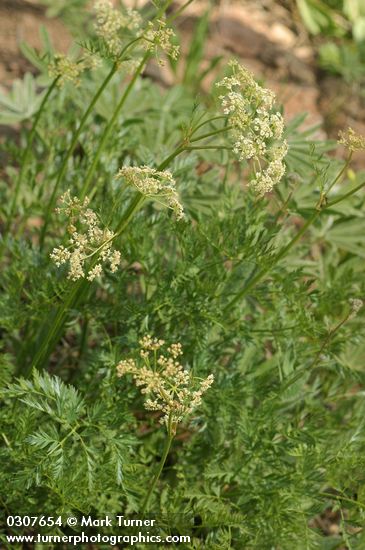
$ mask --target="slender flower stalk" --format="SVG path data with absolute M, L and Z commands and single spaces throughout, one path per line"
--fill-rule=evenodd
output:
M 156 52 L 156 48 L 167 49 L 167 55 L 177 55 L 176 50 L 169 49 L 171 34 L 169 34 L 167 38 L 161 30 L 162 26 L 165 30 L 166 24 L 160 19 L 170 5 L 172 0 L 167 0 L 158 11 L 154 18 L 150 21 L 146 32 L 142 33 L 138 39 L 147 43 L 146 51 L 141 60 L 135 72 L 119 102 L 116 107 L 112 116 L 104 130 L 100 140 L 92 162 L 86 175 L 81 193 L 81 199 L 85 198 L 95 172 L 98 166 L 100 158 L 107 144 L 108 139 L 117 121 L 125 103 L 133 89 L 136 82 L 151 55 Z M 154 24 L 157 20 L 159 24 L 161 32 L 154 30 Z
M 212 144 L 214 145 L 205 144 L 194 146 L 190 146 L 188 141 L 184 141 L 182 144 L 178 145 L 176 149 L 167 157 L 160 164 L 157 169 L 160 170 L 165 170 L 171 163 L 175 158 L 184 152 L 195 150 L 231 150 L 231 146 L 226 146 L 219 144 Z M 197 139 L 193 141 L 198 141 Z
M 200 146 L 190 146 L 186 147 L 185 151 L 198 150 L 231 150 L 231 147 L 229 146 L 219 145 L 220 144 L 204 145 L 203 144 Z
M 113 249 L 112 242 L 115 237 L 115 233 L 107 228 L 102 229 L 97 215 L 93 210 L 89 208 L 89 201 L 87 198 L 82 202 L 76 197 L 72 198 L 69 190 L 60 198 L 61 206 L 57 211 L 66 215 L 68 220 L 67 231 L 69 235 L 68 247 L 62 245 L 53 249 L 50 257 L 58 267 L 65 264 L 69 265 L 68 278 L 75 281 L 81 278 L 86 277 L 88 281 L 93 281 L 96 277 L 100 277 L 106 263 L 108 263 L 112 273 L 116 272 L 120 263 L 121 255 L 119 251 Z M 97 258 L 96 266 L 93 259 Z
M 348 312 L 341 321 L 329 330 L 325 338 L 310 367 L 312 369 L 317 366 L 321 359 L 324 351 L 328 346 L 332 340 L 335 335 L 339 330 L 348 320 L 353 319 L 362 308 L 364 304 L 363 300 L 356 298 L 351 298 L 349 301 L 350 308 Z
M 280 112 L 274 110 L 275 95 L 272 91 L 259 86 L 251 73 L 239 65 L 237 61 L 230 62 L 232 70 L 232 76 L 225 78 L 216 85 L 225 89 L 226 93 L 220 96 L 224 113 L 227 118 L 234 137 L 233 151 L 240 161 L 251 161 L 254 167 L 255 177 L 250 181 L 250 185 L 259 196 L 271 191 L 284 175 L 285 169 L 284 159 L 288 149 L 287 141 L 283 139 L 284 121 Z
M 112 116 L 105 128 L 99 142 L 98 147 L 93 157 L 93 160 L 85 177 L 83 186 L 80 195 L 83 200 L 87 194 L 93 177 L 98 165 L 101 156 L 106 146 L 109 137 L 118 119 L 120 113 L 147 61 L 151 53 L 147 52 L 144 56 L 116 107 Z
M 177 19 L 189 5 L 195 1 L 193 0 L 188 0 L 183 4 L 173 13 L 168 17 L 167 22 L 170 23 Z
M 350 162 L 352 156 L 351 152 L 344 165 L 328 187 L 326 192 L 322 194 L 313 214 L 308 219 L 299 230 L 292 238 L 287 245 L 282 248 L 275 256 L 274 261 L 267 267 L 263 268 L 256 273 L 246 284 L 225 306 L 224 311 L 230 311 L 232 307 L 251 291 L 255 286 L 263 280 L 273 268 L 278 264 L 281 259 L 285 257 L 288 253 L 296 244 L 306 232 L 315 222 L 319 217 L 323 211 L 327 210 L 351 196 L 355 194 L 357 191 L 365 186 L 365 181 L 361 183 L 347 193 L 330 202 L 327 201 L 327 195 L 328 193 L 344 174 Z
M 313 360 L 309 366 L 306 364 L 295 371 L 289 379 L 284 385 L 282 389 L 284 391 L 294 384 L 297 380 L 301 378 L 305 372 L 310 372 L 318 366 L 322 358 L 324 350 L 326 349 L 335 335 L 348 320 L 353 319 L 364 306 L 364 300 L 357 298 L 351 298 L 349 301 L 350 308 L 348 312 L 341 321 L 329 330 Z
M 228 118 L 224 115 L 217 115 L 219 116 L 212 117 L 194 126 L 190 135 L 193 136 L 199 129 L 208 124 L 210 124 L 215 121 L 218 120 L 225 120 Z M 204 115 L 205 114 L 201 115 L 204 116 Z
M 144 405 L 147 410 L 161 412 L 160 424 L 165 425 L 167 433 L 164 450 L 161 460 L 144 499 L 141 509 L 142 515 L 147 509 L 148 503 L 162 471 L 173 440 L 176 434 L 178 424 L 191 414 L 201 403 L 203 394 L 213 385 L 214 377 L 211 373 L 206 379 L 200 379 L 193 377 L 190 371 L 183 368 L 178 359 L 182 354 L 182 347 L 180 343 L 171 344 L 166 351 L 162 351 L 165 345 L 165 341 L 147 335 L 139 340 L 140 345 L 139 358 L 136 360 L 132 358 L 120 361 L 116 368 L 118 378 L 131 374 L 137 387 L 141 388 L 141 393 L 147 396 Z
M 166 437 L 165 444 L 162 456 L 160 462 L 149 486 L 141 507 L 141 516 L 148 510 L 148 505 L 151 497 L 162 472 L 168 456 L 174 437 L 174 435 L 169 435 L 169 432 Z M 171 421 L 169 419 L 169 424 Z
M 118 65 L 114 63 L 110 71 L 97 91 L 91 101 L 81 120 L 61 165 L 60 169 L 47 206 L 44 222 L 40 236 L 40 248 L 42 251 L 45 237 L 47 231 L 52 211 L 54 207 L 55 198 L 57 194 L 59 186 L 66 172 L 68 166 L 68 162 L 72 155 L 78 142 L 79 137 L 93 109 L 99 98 L 118 69 Z
M 121 63 L 126 56 L 130 48 L 134 46 L 143 39 L 143 34 L 130 40 L 124 48 L 119 49 L 112 67 L 109 73 L 102 83 L 91 101 L 80 122 L 80 124 L 73 137 L 72 141 L 63 161 L 56 180 L 46 211 L 45 218 L 40 237 L 40 249 L 42 250 L 47 229 L 59 186 L 66 172 L 69 159 L 74 151 L 81 133 L 93 109 L 99 98 L 118 69 Z M 103 133 L 94 159 L 87 174 L 84 186 L 81 193 L 81 198 L 84 199 L 87 193 L 90 182 L 92 178 L 100 157 L 119 114 L 138 76 L 143 69 L 145 63 L 149 57 L 149 53 L 146 53 L 136 71 L 113 115 Z M 107 17 L 106 28 L 110 30 L 110 18 Z M 111 4 L 107 1 L 105 2 L 100 2 L 100 4 Z M 102 19 L 105 20 L 105 13 Z M 115 45 L 113 42 L 113 47 L 115 50 Z M 103 33 L 106 32 L 104 27 Z M 113 9 L 116 13 L 119 13 Z
M 45 321 L 41 327 L 40 334 L 42 334 L 42 339 L 31 362 L 27 364 L 18 364 L 17 374 L 27 376 L 31 373 L 33 369 L 39 369 L 44 367 L 49 357 L 62 334 L 63 328 L 66 321 L 69 310 L 77 306 L 85 294 L 88 289 L 88 282 L 84 279 L 79 279 L 71 288 L 67 294 L 62 304 L 52 313 L 48 312 Z
M 230 131 L 233 127 L 231 126 L 225 126 L 225 127 L 215 130 L 205 134 L 201 135 L 198 136 L 193 139 L 190 139 L 190 143 L 194 143 L 195 142 L 200 141 L 207 138 Z
M 174 159 L 175 158 L 183 152 L 186 151 L 187 145 L 183 144 L 177 147 L 170 155 L 159 164 L 158 169 L 159 170 L 161 171 L 166 169 L 171 163 Z
M 344 194 L 339 196 L 338 198 L 326 203 L 326 208 L 331 208 L 335 205 L 339 203 L 353 195 L 365 186 L 365 181 L 363 181 L 348 192 Z
M 122 178 L 128 184 L 135 187 L 144 196 L 153 198 L 165 206 L 173 211 L 178 220 L 184 218 L 184 211 L 176 190 L 176 184 L 170 171 L 159 171 L 153 168 L 146 166 L 138 167 L 132 166 L 122 167 L 115 178 Z
M 32 148 L 34 139 L 39 121 L 50 96 L 58 83 L 59 77 L 57 76 L 50 85 L 43 99 L 35 117 L 24 153 L 22 158 L 20 171 L 19 171 L 16 183 L 12 202 L 10 208 L 5 231 L 6 234 L 10 227 L 15 211 L 21 186 L 28 167 L 28 161 Z
M 90 287 L 91 281 L 84 278 L 79 278 L 76 282 L 72 282 L 71 286 L 66 294 L 62 303 L 56 309 L 53 314 L 48 313 L 44 322 L 40 328 L 41 341 L 39 343 L 35 354 L 32 361 L 28 364 L 18 364 L 18 374 L 29 375 L 33 368 L 44 368 L 50 355 L 61 336 L 70 310 L 78 306 Z M 139 193 L 130 204 L 121 219 L 114 233 L 113 239 L 121 235 L 128 225 L 134 214 L 140 207 L 143 203 L 144 197 Z M 95 254 L 89 267 L 92 270 L 97 265 L 99 256 Z
M 321 207 L 322 200 L 325 198 L 327 201 L 327 197 L 329 193 L 332 189 L 340 180 L 347 170 L 349 166 L 352 159 L 353 154 L 353 150 L 350 150 L 347 158 L 342 168 L 327 188 L 325 192 L 321 194 L 317 208 Z

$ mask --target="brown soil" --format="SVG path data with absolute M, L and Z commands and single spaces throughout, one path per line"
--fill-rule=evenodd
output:
M 45 8 L 36 2 L 29 0 L 0 0 L 0 82 L 3 87 L 8 86 L 14 78 L 20 77 L 27 71 L 34 71 L 33 67 L 23 56 L 20 49 L 20 44 L 24 41 L 38 49 L 42 46 L 39 31 L 40 26 L 44 25 L 52 38 L 55 48 L 62 52 L 66 51 L 71 43 L 71 36 L 60 21 L 53 19 L 47 19 L 45 12 Z
M 211 11 L 210 35 L 206 47 L 207 59 L 217 55 L 236 56 L 257 75 L 265 78 L 265 82 L 277 92 L 279 99 L 285 106 L 285 116 L 289 119 L 305 110 L 308 114 L 307 125 L 322 124 L 321 136 L 336 137 L 339 129 L 350 125 L 365 135 L 365 100 L 360 98 L 358 90 L 352 90 L 338 78 L 326 75 L 318 69 L 315 52 L 305 30 L 293 12 L 285 8 L 285 2 L 279 3 L 272 0 L 220 0 Z M 0 84 L 5 88 L 11 85 L 12 80 L 34 69 L 21 53 L 20 44 L 23 40 L 38 49 L 41 45 L 39 28 L 42 24 L 47 28 L 57 51 L 66 52 L 72 41 L 71 36 L 60 20 L 46 18 L 45 7 L 35 0 L 0 0 Z M 195 0 L 180 19 L 179 24 L 187 43 L 197 20 L 207 9 L 206 0 Z M 168 74 L 151 68 L 151 74 L 167 85 L 171 82 Z M 355 158 L 358 168 L 365 168 L 365 154 Z

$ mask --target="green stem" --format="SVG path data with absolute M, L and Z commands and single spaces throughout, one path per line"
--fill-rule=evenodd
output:
M 161 162 L 157 168 L 157 170 L 162 171 L 170 164 L 172 160 L 180 154 L 185 151 L 193 150 L 214 149 L 231 149 L 231 147 L 226 147 L 218 145 L 194 146 L 188 146 L 189 143 L 198 141 L 207 137 L 209 137 L 230 129 L 229 127 L 223 129 L 217 130 L 208 134 L 203 135 L 191 140 L 188 138 L 179 145 L 166 159 Z M 221 117 L 216 117 L 203 123 L 195 128 L 193 133 L 200 127 L 212 121 L 213 120 L 223 118 Z
M 213 122 L 214 121 L 218 120 L 222 120 L 222 119 L 226 120 L 228 118 L 224 115 L 220 115 L 215 117 L 214 117 L 204 121 L 193 128 L 191 135 L 191 136 L 195 134 L 197 131 L 199 129 L 205 125 L 206 125 Z
M 201 135 L 200 135 L 193 139 L 190 139 L 190 143 L 196 142 L 209 137 L 222 133 L 226 132 L 232 129 L 232 126 L 226 126 L 226 127 Z
M 49 201 L 47 206 L 44 223 L 41 231 L 40 240 L 40 249 L 42 250 L 46 233 L 50 219 L 51 213 L 53 209 L 56 195 L 61 181 L 67 169 L 68 162 L 78 142 L 79 137 L 86 123 L 89 116 L 102 93 L 118 69 L 118 64 L 114 63 L 112 68 L 96 92 L 82 118 L 73 138 L 69 148 L 64 158 L 61 166 L 58 172 L 58 175 Z
M 157 168 L 157 170 L 161 171 L 165 169 L 169 165 L 173 159 L 183 152 L 193 150 L 216 149 L 231 149 L 231 147 L 219 146 L 220 145 L 202 146 L 189 146 L 186 144 L 178 146 L 164 161 L 163 160 Z
M 364 187 L 365 183 L 365 181 L 364 181 L 354 188 L 345 194 L 332 201 L 328 203 L 327 203 L 325 208 L 328 209 L 337 204 L 341 202 L 358 191 L 359 190 Z
M 187 0 L 180 8 L 167 19 L 167 23 L 170 23 L 174 21 L 190 4 L 194 2 L 194 0 Z
M 84 320 L 82 328 L 81 336 L 79 348 L 78 359 L 78 363 L 82 359 L 84 355 L 86 350 L 88 337 L 89 323 L 89 317 L 86 313 Z M 75 368 L 74 371 L 75 373 Z
M 45 330 L 45 334 L 31 363 L 25 366 L 19 364 L 18 371 L 25 376 L 29 374 L 33 368 L 43 368 L 53 350 L 61 335 L 70 309 L 75 308 L 90 287 L 92 283 L 85 279 L 80 279 L 70 289 L 62 305 L 60 305 L 56 311 L 53 320 L 48 314 L 41 328 L 41 333 Z M 137 210 L 143 202 L 145 197 L 142 194 L 138 193 L 128 208 L 121 220 L 115 232 L 115 238 L 122 233 Z M 96 264 L 98 257 L 93 258 L 93 264 Z
M 232 147 L 227 146 L 213 145 L 202 145 L 200 146 L 189 146 L 185 147 L 186 152 L 187 151 L 194 150 L 206 150 L 204 149 L 211 150 L 211 149 L 218 150 L 232 150 Z
M 321 358 L 321 356 L 323 352 L 330 343 L 332 339 L 338 330 L 347 322 L 350 317 L 352 312 L 350 311 L 336 326 L 329 330 L 323 342 L 312 363 L 309 368 L 311 370 L 317 366 Z
M 165 159 L 165 160 L 160 163 L 157 169 L 157 170 L 161 171 L 165 169 L 171 162 L 174 158 L 186 150 L 186 145 L 182 145 L 178 147 Z
M 150 54 L 147 52 L 144 56 L 133 77 L 129 83 L 117 106 L 102 135 L 91 165 L 86 175 L 83 187 L 80 194 L 81 201 L 86 195 L 95 171 L 98 165 L 100 157 L 106 145 L 107 141 L 123 107 L 128 97 Z
M 154 490 L 160 476 L 166 461 L 168 454 L 169 453 L 174 436 L 169 431 L 167 437 L 165 444 L 164 451 L 156 472 L 149 487 L 143 502 L 141 510 L 142 517 L 147 510 L 148 504 L 151 496 Z M 169 420 L 169 424 L 171 423 Z
M 350 151 L 345 163 L 343 167 L 335 178 L 326 191 L 326 195 L 328 195 L 329 192 L 340 179 L 347 169 L 351 161 L 353 155 L 353 151 Z
M 144 201 L 145 200 L 145 196 L 138 192 L 133 200 L 129 206 L 122 219 L 118 225 L 115 231 L 115 237 L 119 236 L 123 231 L 136 211 L 137 211 Z
M 160 164 L 157 168 L 157 170 L 162 171 L 170 164 L 172 160 L 180 154 L 185 151 L 193 150 L 214 149 L 231 149 L 231 147 L 226 147 L 218 145 L 194 146 L 188 146 L 189 143 L 198 141 L 202 139 L 230 129 L 228 126 L 227 128 L 218 130 L 202 136 L 198 136 L 198 137 L 192 140 L 187 140 L 182 143 L 163 161 Z M 216 118 L 221 118 L 220 116 Z M 211 121 L 207 121 L 207 123 Z
M 24 176 L 26 172 L 29 155 L 30 155 L 39 120 L 47 102 L 51 94 L 55 88 L 60 77 L 56 77 L 53 81 L 49 87 L 43 99 L 37 112 L 32 126 L 27 145 L 22 158 L 21 164 L 21 168 L 18 175 L 15 188 L 12 202 L 9 213 L 5 230 L 5 234 L 9 231 L 12 219 L 14 215 L 17 202 L 21 186 Z
M 87 288 L 88 281 L 82 279 L 72 286 L 65 300 L 62 305 L 57 308 L 54 319 L 50 318 L 49 313 L 45 322 L 46 327 L 48 326 L 48 330 L 46 329 L 46 334 L 30 364 L 25 367 L 25 368 L 19 365 L 18 371 L 24 376 L 28 376 L 31 371 L 36 368 L 42 367 L 49 357 L 55 344 L 58 340 L 66 320 L 69 309 L 76 306 L 78 301 L 82 296 Z
M 339 494 L 339 495 L 327 492 L 321 492 L 320 495 L 335 500 L 342 500 L 350 503 L 361 508 L 365 508 L 365 503 L 364 503 L 360 501 L 356 500 L 346 497 L 341 494 Z
M 235 297 L 225 306 L 224 311 L 228 312 L 229 310 L 266 276 L 269 271 L 290 251 L 311 225 L 315 222 L 322 212 L 341 202 L 358 191 L 361 188 L 365 185 L 364 181 L 352 190 L 333 201 L 326 204 L 324 202 L 322 207 L 317 209 L 286 246 L 282 248 L 276 256 L 274 262 L 268 267 L 259 270 L 257 274 L 251 278 L 243 289 L 235 295 Z M 330 189 L 334 186 L 331 184 L 329 188 Z M 337 175 L 336 182 L 339 179 Z M 340 172 L 343 173 L 343 168 Z
M 137 79 L 151 54 L 147 51 L 143 57 L 133 77 L 129 83 L 116 108 L 102 135 L 92 163 L 86 175 L 83 187 L 80 194 L 81 199 L 84 199 L 89 188 L 92 179 L 99 162 L 101 155 L 105 148 L 107 141 L 123 107 L 129 95 L 132 90 Z M 158 19 L 168 8 L 172 0 L 167 0 L 151 21 Z M 142 35 L 138 40 L 143 37 Z

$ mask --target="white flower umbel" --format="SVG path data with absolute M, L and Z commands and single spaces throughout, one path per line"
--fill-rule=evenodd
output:
M 96 0 L 94 3 L 94 11 L 96 19 L 95 24 L 95 32 L 106 48 L 109 56 L 118 61 L 121 54 L 126 44 L 126 39 L 135 41 L 137 46 L 137 53 L 148 52 L 156 57 L 159 63 L 163 65 L 162 53 L 173 59 L 177 59 L 179 52 L 179 46 L 174 43 L 174 38 L 175 34 L 172 28 L 168 27 L 164 19 L 161 18 L 153 21 L 148 21 L 146 25 L 143 25 L 143 21 L 138 11 L 128 8 L 116 9 L 110 0 Z M 132 59 L 123 62 L 134 65 L 137 59 Z
M 239 65 L 237 61 L 231 61 L 233 74 L 219 82 L 218 86 L 226 89 L 226 94 L 220 97 L 224 113 L 228 118 L 233 131 L 234 139 L 233 150 L 239 160 L 252 161 L 255 171 L 255 177 L 251 180 L 251 185 L 260 197 L 269 191 L 271 191 L 284 175 L 285 165 L 283 161 L 288 149 L 286 140 L 283 139 L 284 123 L 281 113 L 273 110 L 275 95 L 272 91 L 259 86 L 251 73 Z
M 123 178 L 127 184 L 132 185 L 141 193 L 147 197 L 151 197 L 165 206 L 173 210 L 177 220 L 184 218 L 184 212 L 182 204 L 180 202 L 178 194 L 176 190 L 176 184 L 170 171 L 158 171 L 147 166 L 138 167 L 130 166 L 124 167 L 118 172 L 116 179 Z
M 82 202 L 76 197 L 71 197 L 69 190 L 60 199 L 61 206 L 55 210 L 66 215 L 69 221 L 67 229 L 69 237 L 67 247 L 61 246 L 54 248 L 50 256 L 52 260 L 58 267 L 68 263 L 69 267 L 68 278 L 75 281 L 81 278 L 87 278 L 90 282 L 102 275 L 103 269 L 107 264 L 112 272 L 115 272 L 120 264 L 121 256 L 120 252 L 112 248 L 112 242 L 115 234 L 107 228 L 102 229 L 97 215 L 92 209 L 88 208 L 89 202 L 88 197 Z
M 177 359 L 182 353 L 181 343 L 175 343 L 168 347 L 165 353 L 161 352 L 161 348 L 165 345 L 165 342 L 147 335 L 140 340 L 140 358 L 136 360 L 132 359 L 123 360 L 117 366 L 117 376 L 121 377 L 128 374 L 133 376 L 136 386 L 142 387 L 141 392 L 147 396 L 144 405 L 147 410 L 162 412 L 161 423 L 166 425 L 169 435 L 175 435 L 178 423 L 183 421 L 185 417 L 192 413 L 201 403 L 203 394 L 213 385 L 214 377 L 211 373 L 206 379 L 199 379 L 193 376 L 191 372 L 183 367 Z
M 55 54 L 53 60 L 49 63 L 48 68 L 48 73 L 50 77 L 54 78 L 58 78 L 58 86 L 63 86 L 65 83 L 70 82 L 76 86 L 80 86 L 80 75 L 86 66 L 82 63 L 77 63 L 71 60 L 70 58 L 63 54 Z
M 177 60 L 179 53 L 179 47 L 172 42 L 175 34 L 172 28 L 168 27 L 163 19 L 160 19 L 155 22 L 149 22 L 146 31 L 143 36 L 143 45 L 146 50 L 149 51 L 159 57 L 159 52 L 162 51 L 172 59 Z M 159 63 L 163 65 L 163 61 L 159 58 Z
M 351 151 L 353 152 L 361 150 L 365 150 L 365 137 L 360 134 L 356 133 L 350 126 L 346 131 L 339 131 L 339 138 L 338 142 L 343 145 Z
M 124 36 L 126 31 L 131 31 L 135 32 L 139 30 L 142 20 L 140 14 L 135 10 L 128 8 L 123 12 L 114 8 L 111 0 L 97 0 L 94 4 L 94 10 L 96 17 L 95 29 L 97 36 L 103 40 L 109 51 L 113 56 L 118 57 L 122 49 Z
M 75 86 L 79 86 L 81 81 L 81 74 L 86 70 L 91 69 L 95 69 L 98 65 L 99 60 L 87 52 L 83 56 L 76 61 L 73 60 L 69 57 L 63 54 L 56 53 L 48 65 L 48 73 L 50 77 L 58 79 L 57 84 L 60 88 L 69 82 Z
M 350 313 L 349 318 L 351 318 L 351 319 L 357 316 L 358 312 L 362 309 L 364 305 L 364 301 L 362 299 L 356 298 L 350 298 L 349 302 L 351 310 Z

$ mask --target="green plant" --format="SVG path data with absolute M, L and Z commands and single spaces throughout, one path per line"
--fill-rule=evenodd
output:
M 342 76 L 348 84 L 356 83 L 360 84 L 364 81 L 365 61 L 365 10 L 363 2 L 359 0 L 330 1 L 314 0 L 297 0 L 297 8 L 304 24 L 311 34 L 319 37 L 318 53 L 320 66 L 328 71 Z
M 2 260 L 0 308 L 3 353 L 1 358 L 0 499 L 3 545 L 12 548 L 8 535 L 80 533 L 58 524 L 24 529 L 7 523 L 8 515 L 93 516 L 154 513 L 161 534 L 190 535 L 185 549 L 212 548 L 309 549 L 344 546 L 360 550 L 364 545 L 364 381 L 363 278 L 364 175 L 350 169 L 353 151 L 364 147 L 364 139 L 348 130 L 339 140 L 348 152 L 345 162 L 328 155 L 337 144 L 313 139 L 314 129 L 301 130 L 302 116 L 286 124 L 271 92 L 258 85 L 252 75 L 235 61 L 198 106 L 190 68 L 171 89 L 163 90 L 142 74 L 148 60 L 178 55 L 171 27 L 176 15 L 172 11 L 163 19 L 170 1 L 142 14 L 113 10 L 107 1 L 98 4 L 96 31 L 76 57 L 49 56 L 53 78 L 30 122 L 24 121 L 19 143 L 9 140 L 4 150 L 8 165 L 1 176 Z M 330 512 L 339 514 L 338 529 L 330 535 L 319 528 L 318 516 Z M 200 57 L 190 60 L 187 65 L 199 71 Z

